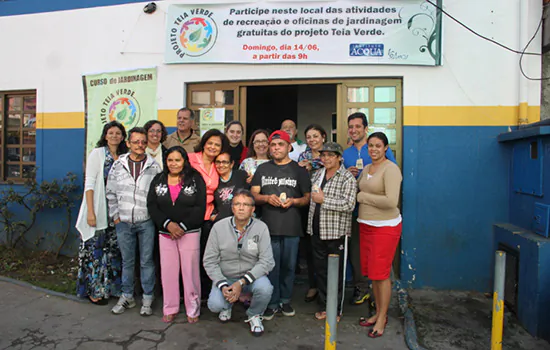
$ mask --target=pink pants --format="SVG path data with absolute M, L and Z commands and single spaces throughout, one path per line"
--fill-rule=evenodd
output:
M 186 312 L 188 317 L 198 317 L 200 314 L 200 298 L 201 294 L 200 275 L 199 269 L 200 265 L 200 233 L 190 233 L 176 240 L 172 240 L 169 236 L 163 235 L 159 235 L 159 242 L 161 265 L 161 276 L 162 280 L 164 304 L 163 309 L 164 315 L 178 314 L 180 307 L 180 298 L 179 275 L 181 269 L 184 291 L 184 297 Z

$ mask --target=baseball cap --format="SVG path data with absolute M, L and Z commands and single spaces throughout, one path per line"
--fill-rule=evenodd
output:
M 281 139 L 285 141 L 290 144 L 290 137 L 285 131 L 279 130 L 275 130 L 270 136 L 268 140 L 269 140 L 270 143 L 273 139 Z
M 318 152 L 332 152 L 340 154 L 338 155 L 343 155 L 343 149 L 338 143 L 334 142 L 328 142 L 324 144 L 322 149 Z

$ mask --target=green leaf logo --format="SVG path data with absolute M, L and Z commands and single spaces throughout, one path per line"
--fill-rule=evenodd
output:
M 117 119 L 120 120 L 124 120 L 126 118 L 127 110 L 125 107 L 124 109 L 123 109 L 117 113 Z
M 195 42 L 200 38 L 202 31 L 203 30 L 199 28 L 197 30 L 190 34 L 189 39 L 191 42 Z

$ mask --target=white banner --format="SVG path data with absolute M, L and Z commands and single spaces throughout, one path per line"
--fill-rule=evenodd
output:
M 424 0 L 388 0 L 375 2 L 366 1 L 360 2 L 336 1 L 314 2 L 263 2 L 231 4 L 189 5 L 169 5 L 167 20 L 165 63 L 304 63 L 440 65 L 441 19 L 436 8 Z

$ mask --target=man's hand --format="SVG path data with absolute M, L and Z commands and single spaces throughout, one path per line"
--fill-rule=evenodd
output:
M 113 223 L 116 225 L 120 223 L 121 222 L 120 219 L 116 219 L 116 221 L 115 219 Z
M 359 177 L 358 176 L 360 172 L 360 171 L 357 167 L 353 166 L 352 166 L 347 169 L 347 170 L 351 172 L 355 177 Z
M 252 180 L 254 175 L 252 174 L 250 174 L 247 178 L 246 180 L 247 184 L 250 184 Z
M 294 198 L 287 198 L 287 199 L 284 203 L 283 202 L 281 206 L 283 209 L 287 209 L 294 205 Z
M 96 227 L 96 217 L 94 212 L 92 211 L 93 212 L 89 212 L 87 216 L 87 222 L 90 227 Z
M 275 207 L 282 207 L 283 205 L 283 204 L 278 196 L 274 194 L 270 195 L 268 197 L 267 203 Z
M 180 226 L 173 222 L 170 222 L 167 226 L 167 230 L 168 230 L 170 234 L 172 239 L 177 239 L 183 236 L 185 233 L 184 231 Z
M 321 188 L 320 189 L 319 187 L 318 192 L 312 192 L 311 195 L 312 201 L 317 204 L 322 204 L 324 201 L 324 194 Z
M 231 303 L 234 303 L 238 301 L 241 293 L 242 291 L 242 287 L 239 281 L 237 281 L 233 283 L 230 288 L 231 290 L 231 298 L 226 300 Z
M 233 292 L 230 286 L 225 286 L 223 287 L 222 288 L 222 293 L 225 299 L 229 302 L 232 297 L 232 292 Z

